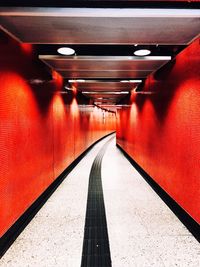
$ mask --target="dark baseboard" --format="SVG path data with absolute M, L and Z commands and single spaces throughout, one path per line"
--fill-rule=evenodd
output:
M 165 191 L 156 183 L 154 179 L 149 176 L 145 171 L 145 170 L 140 167 L 134 160 L 134 159 L 129 156 L 126 151 L 124 151 L 122 147 L 120 147 L 117 143 L 117 146 L 133 166 L 142 176 L 146 181 L 159 196 L 172 211 L 186 227 L 192 234 L 197 240 L 199 243 L 200 241 L 200 226 L 183 208 Z
M 114 133 L 114 132 L 111 133 L 101 138 L 95 142 L 88 148 L 77 158 L 64 170 L 48 188 L 39 196 L 36 200 L 20 217 L 9 229 L 0 239 L 0 259 L 16 239 L 19 235 L 29 223 L 49 198 L 58 187 L 72 170 L 81 160 L 98 142 L 110 135 Z

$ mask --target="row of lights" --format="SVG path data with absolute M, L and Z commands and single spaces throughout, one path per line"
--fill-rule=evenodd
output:
M 103 91 L 104 92 L 100 91 L 82 91 L 83 94 L 127 94 L 130 92 L 126 91 L 111 91 L 113 92 Z M 73 91 L 73 88 L 72 88 L 65 86 L 64 88 L 68 91 Z M 97 99 L 101 99 L 103 98 L 99 98 Z
M 113 92 L 109 92 L 105 91 L 107 92 L 100 92 L 100 94 L 127 94 L 130 92 L 126 91 L 121 91 Z M 124 83 L 141 83 L 142 81 L 143 80 L 136 79 L 134 80 L 122 80 L 119 82 Z M 67 81 L 70 83 L 82 83 L 86 82 L 86 80 L 80 79 L 72 79 Z M 82 91 L 83 94 L 98 94 L 98 91 L 92 92 L 94 91 Z M 65 88 L 65 89 L 69 90 L 70 88 L 69 89 L 66 85 Z
M 141 80 L 136 79 L 134 80 L 122 80 L 119 82 L 124 83 L 140 83 L 143 81 Z M 83 83 L 87 81 L 83 79 L 82 79 L 69 79 L 68 82 L 71 83 Z
M 62 47 L 58 49 L 57 52 L 62 55 L 66 55 L 68 56 L 73 55 L 75 54 L 75 50 L 69 47 Z M 139 56 L 146 56 L 152 53 L 151 52 L 151 51 L 147 49 L 140 49 L 135 51 L 134 50 L 134 55 Z
M 73 55 L 75 54 L 75 50 L 69 47 L 62 47 L 58 49 L 57 52 L 62 55 Z M 137 50 L 133 53 L 137 56 L 145 56 L 150 54 L 151 52 L 150 50 L 144 49 L 139 49 L 141 50 Z M 124 83 L 140 83 L 143 81 L 141 80 L 122 80 L 119 82 Z M 82 83 L 86 81 L 83 79 L 71 79 L 67 81 L 70 83 Z M 123 91 L 119 92 L 101 92 L 101 94 L 127 94 L 130 92 L 126 91 Z M 90 92 L 84 91 L 81 93 L 88 94 L 96 94 L 99 92 Z M 66 89 L 72 89 L 67 87 Z
M 82 91 L 83 94 L 98 94 L 102 95 L 107 94 L 112 94 L 110 95 L 115 94 L 129 94 L 129 91 L 111 91 L 113 92 L 103 91 L 104 92 L 100 91 Z

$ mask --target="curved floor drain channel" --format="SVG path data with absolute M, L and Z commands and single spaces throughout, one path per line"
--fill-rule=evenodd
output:
M 109 243 L 106 217 L 104 201 L 102 184 L 101 175 L 101 165 L 103 157 L 107 147 L 114 137 L 114 136 L 107 141 L 97 155 L 93 163 L 90 174 L 89 181 L 88 194 L 86 215 L 85 224 L 84 237 L 82 254 L 82 258 L 81 267 L 111 267 L 111 260 Z

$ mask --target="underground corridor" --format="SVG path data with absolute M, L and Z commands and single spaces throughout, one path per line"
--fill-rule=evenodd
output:
M 114 1 L 86 0 L 62 1 L 50 0 L 20 1 L 9 0 L 0 2 L 0 165 L 0 267 L 112 267 L 200 267 L 200 180 L 199 176 L 200 134 L 200 1 L 174 0 Z

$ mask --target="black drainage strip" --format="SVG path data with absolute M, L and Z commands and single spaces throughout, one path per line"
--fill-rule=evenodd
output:
M 90 174 L 88 191 L 87 206 L 85 222 L 84 237 L 82 254 L 82 258 L 81 267 L 111 267 L 111 260 L 109 242 L 108 236 L 106 216 L 105 209 L 103 192 L 101 176 L 101 166 L 103 157 L 107 147 L 111 141 L 115 137 L 113 137 L 107 141 L 97 155 L 93 163 Z

